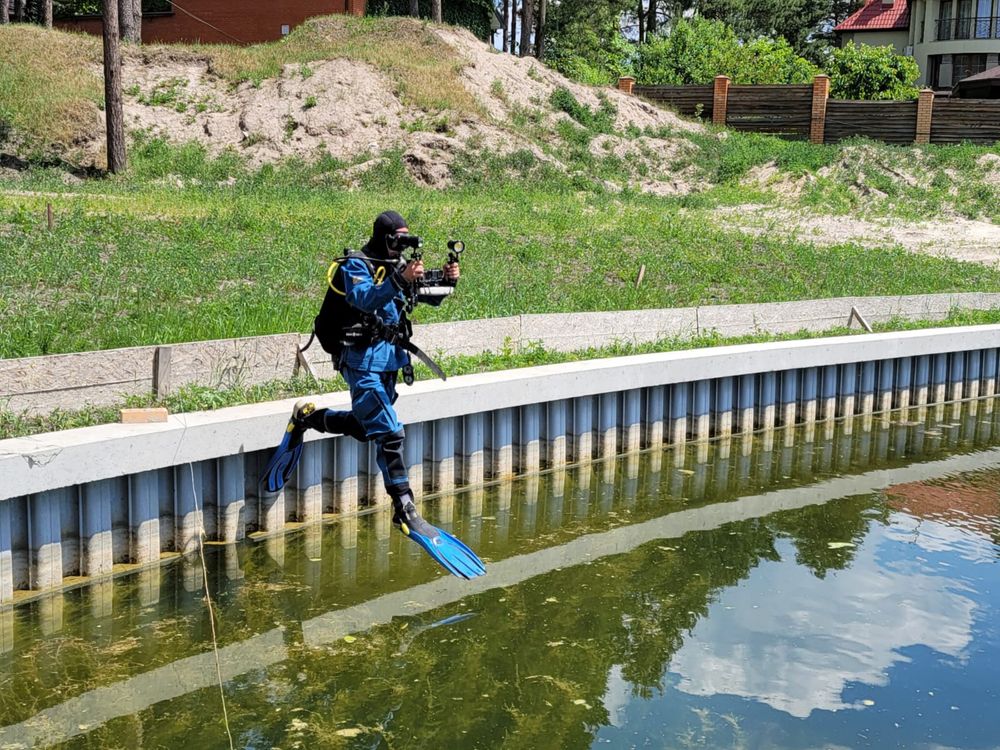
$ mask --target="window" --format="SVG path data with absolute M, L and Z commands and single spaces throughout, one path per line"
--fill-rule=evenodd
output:
M 984 54 L 964 54 L 953 56 L 953 84 L 967 77 L 986 71 L 986 60 L 987 56 Z
M 990 38 L 992 35 L 992 0 L 978 0 L 977 18 L 975 24 L 974 35 L 976 39 Z
M 975 19 L 973 12 L 973 0 L 958 0 L 957 7 L 958 5 L 957 21 L 955 31 L 955 39 L 968 39 L 972 37 L 973 28 Z
M 940 74 L 941 56 L 937 55 L 933 55 L 928 57 L 928 68 L 927 85 L 934 90 L 940 88 Z
M 940 7 L 940 14 L 937 23 L 936 41 L 951 40 L 953 31 L 952 29 L 953 23 L 952 8 L 952 4 L 951 0 L 942 0 Z

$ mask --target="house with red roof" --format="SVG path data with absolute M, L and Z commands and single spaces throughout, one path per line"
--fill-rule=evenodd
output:
M 866 4 L 835 28 L 841 45 L 851 41 L 857 44 L 892 45 L 898 53 L 914 57 L 922 73 L 918 85 L 950 90 L 956 82 L 1000 64 L 1000 0 L 867 0 Z
M 242 0 L 185 0 L 176 3 L 168 0 L 143 0 L 142 41 L 148 43 L 191 42 L 214 43 L 253 43 L 277 40 L 310 17 L 335 14 L 365 15 L 366 0 L 282 0 L 278 2 L 246 2 Z M 100 16 L 72 16 L 58 19 L 55 25 L 63 29 L 83 31 L 101 35 L 102 25 Z

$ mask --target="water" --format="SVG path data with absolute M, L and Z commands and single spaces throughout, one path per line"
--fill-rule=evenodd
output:
M 534 748 L 997 748 L 1000 735 L 1000 448 L 1000 413 L 980 404 L 959 414 L 940 412 L 923 419 L 801 430 L 626 458 L 534 477 L 427 504 L 427 515 L 465 538 L 489 562 L 489 575 L 473 583 L 447 577 L 380 512 L 235 546 L 208 546 L 209 586 L 218 611 L 219 660 L 235 746 L 245 748 L 405 747 Z M 199 561 L 193 558 L 36 600 L 0 613 L 0 747 L 131 748 L 228 748 Z

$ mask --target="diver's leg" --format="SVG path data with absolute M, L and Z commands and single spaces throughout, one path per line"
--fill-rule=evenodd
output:
M 315 430 L 323 433 L 342 434 L 350 436 L 362 442 L 368 441 L 371 437 L 370 433 L 358 418 L 354 407 L 358 398 L 371 383 L 373 374 L 354 370 L 345 366 L 340 368 L 341 373 L 350 388 L 352 400 L 352 410 L 314 409 L 297 418 L 302 427 Z M 306 402 L 300 402 L 296 407 L 296 415 L 299 415 L 298 407 Z M 379 382 L 377 376 L 374 381 Z
M 369 439 L 364 429 L 351 411 L 337 411 L 329 409 L 318 409 L 301 419 L 305 427 L 313 429 L 323 433 L 344 434 L 363 442 Z

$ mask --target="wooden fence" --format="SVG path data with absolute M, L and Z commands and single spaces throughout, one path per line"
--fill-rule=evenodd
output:
M 717 77 L 713 86 L 635 86 L 632 78 L 620 79 L 619 89 L 674 108 L 681 114 L 700 116 L 736 130 L 769 133 L 792 139 L 808 139 L 815 143 L 834 143 L 851 137 L 866 137 L 894 144 L 967 142 L 985 144 L 1000 142 L 1000 100 L 982 100 L 935 98 L 932 90 L 924 89 L 917 101 L 856 101 L 829 99 L 829 77 L 820 75 L 809 85 L 733 86 L 725 75 Z

